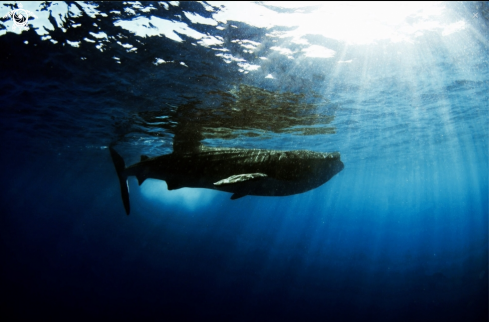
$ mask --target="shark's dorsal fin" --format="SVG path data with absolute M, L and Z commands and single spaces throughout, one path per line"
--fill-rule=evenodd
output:
M 193 127 L 189 124 L 181 124 L 175 130 L 173 140 L 173 149 L 174 153 L 195 153 L 200 151 L 201 146 L 201 142 L 204 138 L 201 132 L 201 127 L 194 125 Z
M 146 177 L 141 176 L 137 176 L 137 179 L 139 186 L 146 180 Z
M 149 159 L 149 157 L 145 155 L 141 155 L 140 160 L 140 162 L 144 161 L 148 159 Z
M 231 197 L 230 199 L 233 200 L 239 199 L 240 198 L 246 196 L 246 194 L 234 193 Z
M 191 141 L 178 141 L 174 140 L 173 143 L 173 151 L 176 153 L 195 153 L 200 151 L 202 146 L 203 145 L 199 142 Z
M 266 177 L 267 177 L 267 175 L 262 173 L 249 173 L 247 174 L 240 174 L 231 176 L 214 183 L 215 186 L 225 185 L 229 184 L 233 184 L 261 178 Z
M 181 187 L 176 181 L 172 180 L 166 180 L 168 190 L 175 190 L 181 188 Z

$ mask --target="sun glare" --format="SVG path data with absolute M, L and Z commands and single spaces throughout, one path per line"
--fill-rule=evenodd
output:
M 298 16 L 291 20 L 299 27 L 291 33 L 298 37 L 302 34 L 320 34 L 326 37 L 354 44 L 366 44 L 381 40 L 391 40 L 392 42 L 411 41 L 426 30 L 441 30 L 445 27 L 441 21 L 444 8 L 442 2 L 328 2 L 323 4 L 316 10 L 307 14 L 297 14 Z
M 411 42 L 426 31 L 438 31 L 446 34 L 445 30 L 450 27 L 452 31 L 454 26 L 444 20 L 445 5 L 441 2 L 300 2 L 265 2 L 263 7 L 257 4 L 248 3 L 245 7 L 226 2 L 222 11 L 214 15 L 214 19 L 221 22 L 225 22 L 229 20 L 240 21 L 259 27 L 285 26 L 290 27 L 296 27 L 293 31 L 285 32 L 282 37 L 293 37 L 293 42 L 302 42 L 301 36 L 309 34 L 318 34 L 329 38 L 347 42 L 351 44 L 366 44 L 381 40 L 390 40 L 394 42 L 406 41 Z M 459 21 L 456 27 L 460 28 L 464 25 Z M 248 11 L 254 14 L 246 14 Z

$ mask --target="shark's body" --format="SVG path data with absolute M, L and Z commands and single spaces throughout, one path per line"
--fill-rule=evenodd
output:
M 344 168 L 339 152 L 323 153 L 302 150 L 292 151 L 286 151 L 254 149 L 220 148 L 210 148 L 201 146 L 196 149 L 188 152 L 176 151 L 170 154 L 152 158 L 141 156 L 141 161 L 126 168 L 123 159 L 114 149 L 110 148 L 111 155 L 120 181 L 122 197 L 126 213 L 130 213 L 129 194 L 126 181 L 128 176 L 136 176 L 140 185 L 146 178 L 166 180 L 169 191 L 184 187 L 213 189 L 233 193 L 230 199 L 236 199 L 247 195 L 264 196 L 286 196 L 305 192 L 316 188 L 325 183 Z

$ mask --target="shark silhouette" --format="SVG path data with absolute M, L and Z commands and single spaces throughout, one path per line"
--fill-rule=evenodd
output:
M 317 188 L 329 180 L 344 168 L 339 152 L 321 153 L 304 150 L 288 151 L 257 149 L 221 148 L 210 148 L 199 144 L 191 147 L 181 148 L 174 141 L 174 149 L 173 153 L 152 158 L 142 155 L 141 161 L 126 168 L 123 158 L 111 147 L 109 148 L 120 183 L 122 199 L 127 216 L 130 212 L 129 192 L 127 182 L 127 177 L 135 175 L 140 185 L 148 178 L 167 181 L 168 191 L 184 187 L 213 189 L 233 193 L 231 199 L 237 199 L 247 195 L 262 196 L 286 196 L 305 192 Z

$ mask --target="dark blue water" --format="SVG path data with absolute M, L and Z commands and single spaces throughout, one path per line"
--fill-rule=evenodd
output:
M 24 9 L 33 12 L 28 30 L 12 30 L 13 21 L 4 17 L 0 26 L 0 163 L 2 171 L 1 216 L 1 314 L 18 320 L 95 319 L 191 321 L 488 321 L 489 103 L 489 27 L 487 2 L 433 4 L 413 10 L 404 4 L 368 5 L 352 4 L 335 7 L 313 4 L 293 7 L 262 3 L 116 3 L 76 4 L 24 2 Z M 138 162 L 141 154 L 153 156 L 171 153 L 174 135 L 196 135 L 206 146 L 290 150 L 339 151 L 346 168 L 316 190 L 287 197 L 245 197 L 232 201 L 228 192 L 184 188 L 168 192 L 165 181 L 149 180 L 139 187 L 135 177 L 130 177 L 131 216 L 125 216 L 116 173 L 107 147 L 113 145 L 129 165 Z M 2 5 L 0 17 L 18 8 L 14 3 Z

